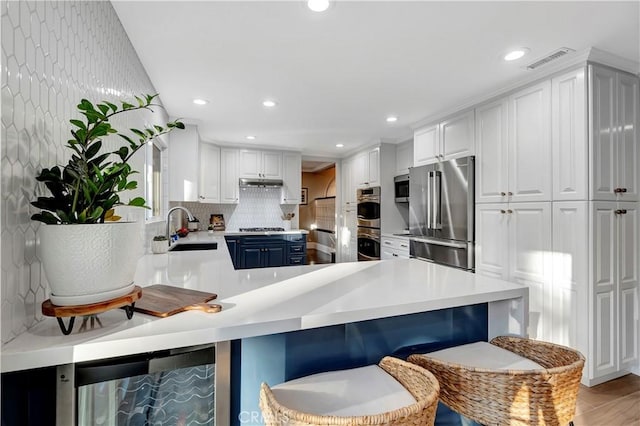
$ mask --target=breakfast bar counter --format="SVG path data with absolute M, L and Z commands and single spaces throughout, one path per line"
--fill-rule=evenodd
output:
M 215 302 L 223 306 L 221 313 L 184 312 L 167 318 L 159 318 L 137 313 L 129 321 L 120 310 L 110 311 L 100 315 L 102 326 L 92 329 L 76 330 L 69 336 L 62 335 L 54 318 L 47 318 L 2 347 L 2 372 L 22 370 L 101 359 L 179 347 L 183 347 L 314 328 L 346 323 L 483 303 L 489 303 L 489 337 L 503 333 L 525 334 L 526 330 L 528 295 L 527 287 L 425 262 L 416 259 L 283 267 L 246 270 L 234 270 L 222 235 L 201 234 L 200 239 L 218 241 L 218 250 L 189 251 L 145 256 L 140 260 L 135 282 L 143 288 L 157 283 L 216 293 L 218 297 Z

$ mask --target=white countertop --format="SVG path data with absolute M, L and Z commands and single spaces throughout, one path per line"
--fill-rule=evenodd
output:
M 63 336 L 54 318 L 48 318 L 2 347 L 1 368 L 4 372 L 93 360 L 131 354 L 304 329 L 343 323 L 516 298 L 528 295 L 526 287 L 414 259 L 240 270 L 234 271 L 223 235 L 200 232 L 179 242 L 202 241 L 218 241 L 218 250 L 173 252 L 157 255 L 146 255 L 139 261 L 135 282 L 142 287 L 154 284 L 165 284 L 219 294 L 216 302 L 223 306 L 222 312 L 213 314 L 191 311 L 164 318 L 158 318 L 138 313 L 129 321 L 119 308 L 99 315 L 103 327 L 79 332 L 82 318 L 78 318 L 72 334 Z

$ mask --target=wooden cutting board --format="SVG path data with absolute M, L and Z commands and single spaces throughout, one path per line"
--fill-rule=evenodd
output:
M 165 317 L 189 310 L 200 310 L 209 313 L 217 313 L 223 308 L 217 304 L 208 304 L 207 302 L 217 298 L 216 294 L 159 284 L 142 288 L 142 296 L 135 304 L 135 311 L 159 317 Z

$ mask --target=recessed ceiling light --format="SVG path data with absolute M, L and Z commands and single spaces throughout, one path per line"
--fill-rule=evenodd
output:
M 307 4 L 309 8 L 310 9 L 315 12 L 321 12 L 326 11 L 329 7 L 330 3 L 329 0 L 308 0 Z
M 275 101 L 271 100 L 264 100 L 262 104 L 263 104 L 263 106 L 271 108 L 271 107 L 275 107 L 277 105 Z
M 199 105 L 204 105 L 208 104 L 208 101 L 203 99 L 194 99 L 193 102 L 194 104 Z
M 250 135 L 246 136 L 246 139 L 251 140 L 255 140 L 256 138 L 256 136 Z
M 527 54 L 529 50 L 528 48 L 523 47 L 521 48 L 515 49 L 505 54 L 504 59 L 506 61 L 513 61 L 521 58 Z
M 345 145 L 340 143 L 335 145 L 337 148 L 343 148 L 344 146 Z
M 386 121 L 390 123 L 395 122 L 399 119 L 395 116 L 388 116 L 386 119 Z

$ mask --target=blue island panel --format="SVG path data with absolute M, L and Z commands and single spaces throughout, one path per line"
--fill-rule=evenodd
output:
M 412 353 L 424 353 L 468 343 L 488 340 L 488 304 L 474 305 L 379 319 L 239 340 L 232 342 L 231 424 L 238 426 L 255 426 L 263 424 L 258 403 L 260 383 L 265 382 L 272 386 L 290 380 L 316 373 L 358 367 L 378 363 L 382 357 L 389 355 L 404 359 Z M 436 425 L 460 425 L 459 417 L 440 404 L 436 418 Z

